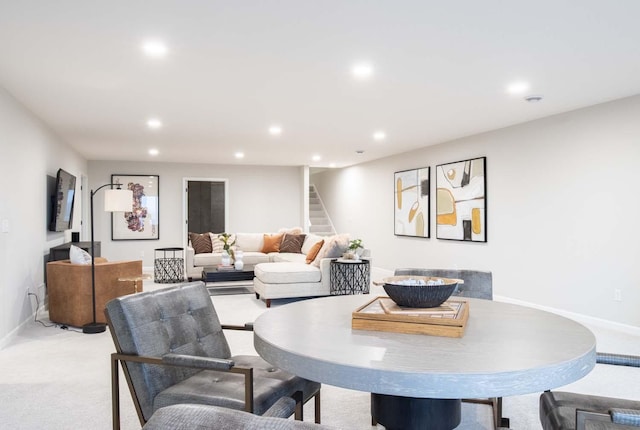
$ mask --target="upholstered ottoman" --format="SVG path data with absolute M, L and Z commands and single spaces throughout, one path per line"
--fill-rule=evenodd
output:
M 271 304 L 271 299 L 301 297 L 325 296 L 330 294 L 328 275 L 329 259 L 320 263 L 320 268 L 310 264 L 293 262 L 285 262 L 263 263 L 257 264 L 254 268 L 254 290 L 258 299 L 264 299 L 268 308 Z M 325 265 L 327 269 L 326 282 L 323 282 L 325 271 Z

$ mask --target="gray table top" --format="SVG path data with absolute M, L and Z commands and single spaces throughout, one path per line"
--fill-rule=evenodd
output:
M 351 330 L 351 312 L 376 296 L 370 295 L 328 297 L 297 302 L 268 310 L 254 322 L 254 344 L 257 351 L 265 360 L 282 369 L 314 381 L 361 391 L 421 398 L 466 398 L 497 397 L 538 392 L 562 386 L 580 379 L 591 371 L 595 364 L 595 337 L 587 328 L 571 320 L 548 312 L 511 304 L 469 298 L 470 312 L 464 337 L 456 338 L 357 330 Z

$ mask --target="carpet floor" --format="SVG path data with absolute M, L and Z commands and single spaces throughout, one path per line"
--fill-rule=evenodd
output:
M 0 353 L 0 427 L 8 429 L 71 429 L 86 428 L 107 430 L 111 428 L 111 404 L 109 356 L 114 350 L 109 332 L 86 336 L 74 328 L 63 329 L 49 322 L 46 312 L 40 312 L 37 317 L 50 328 L 36 322 L 29 322 Z M 343 429 L 372 429 L 369 412 L 370 404 L 369 394 L 331 386 L 322 385 L 322 422 Z M 640 400 L 640 384 L 629 384 L 640 376 L 638 369 L 599 365 L 586 377 L 562 389 L 566 391 L 581 392 Z M 252 294 L 236 294 L 211 297 L 223 323 L 242 324 L 253 320 L 268 309 Z M 523 396 L 508 397 L 504 399 L 504 415 L 511 419 L 511 428 L 520 430 L 541 429 L 538 419 L 538 392 Z M 589 326 L 596 334 L 599 350 L 640 355 L 640 337 Z M 492 430 L 491 408 L 485 405 L 463 404 L 461 430 Z M 122 430 L 141 429 L 137 418 L 126 383 L 122 382 L 121 387 Z M 233 354 L 255 354 L 251 333 L 230 331 L 226 333 Z M 313 402 L 305 406 L 305 420 L 313 420 Z M 145 280 L 145 290 L 167 287 Z M 271 307 L 280 306 L 288 301 L 275 299 Z M 379 294 L 378 287 L 372 287 L 371 294 Z

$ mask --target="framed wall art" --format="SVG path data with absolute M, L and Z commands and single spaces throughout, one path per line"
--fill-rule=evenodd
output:
M 442 239 L 477 242 L 487 242 L 486 180 L 486 157 L 471 159 L 436 166 L 436 238 Z
M 430 205 L 430 167 L 421 168 L 397 172 L 394 175 L 394 233 L 399 236 L 430 237 L 429 223 Z
M 123 188 L 132 190 L 133 194 L 132 212 L 116 212 L 112 213 L 112 240 L 159 240 L 159 175 L 136 175 L 114 174 L 111 177 L 111 184 L 122 184 Z

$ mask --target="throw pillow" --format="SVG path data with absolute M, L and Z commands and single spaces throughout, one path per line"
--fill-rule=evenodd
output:
M 320 250 L 324 244 L 324 240 L 320 240 L 320 241 L 314 244 L 309 251 L 306 256 L 306 264 L 311 264 L 315 259 Z
M 193 248 L 196 254 L 205 253 L 212 253 L 212 243 L 210 237 L 210 233 L 205 233 L 201 234 L 195 233 L 189 233 L 189 237 Z
M 274 234 L 272 235 L 264 234 L 263 239 L 264 243 L 261 252 L 265 253 L 278 252 L 280 251 L 280 245 L 284 234 Z
M 349 244 L 349 234 L 343 234 L 341 235 L 335 235 L 325 240 L 325 242 L 312 264 L 317 267 L 320 267 L 320 261 L 324 258 L 337 258 L 341 256 L 348 248 Z
M 69 254 L 70 256 L 70 262 L 74 264 L 82 264 L 84 265 L 91 264 L 92 258 L 90 254 L 82 249 L 74 245 L 71 245 Z
M 223 249 L 223 242 L 218 238 L 219 234 L 217 233 L 209 233 L 210 237 L 210 241 L 212 245 L 212 253 L 222 253 Z
M 278 252 L 285 253 L 301 253 L 301 248 L 303 244 L 306 234 L 285 234 L 280 245 L 280 251 Z
M 282 228 L 278 230 L 278 233 L 281 234 L 301 234 L 303 231 L 304 230 L 300 227 L 294 227 L 292 228 Z

